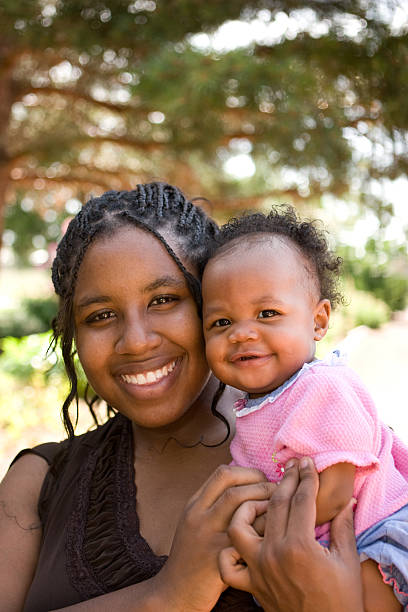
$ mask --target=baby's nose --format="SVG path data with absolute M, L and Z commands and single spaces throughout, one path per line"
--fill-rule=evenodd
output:
M 259 336 L 256 328 L 256 324 L 251 321 L 245 321 L 243 322 L 237 323 L 232 326 L 229 336 L 229 340 L 234 343 L 240 343 L 252 340 L 257 340 Z

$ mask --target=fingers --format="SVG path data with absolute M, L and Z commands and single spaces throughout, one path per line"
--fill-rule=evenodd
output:
M 189 505 L 194 504 L 198 504 L 202 510 L 206 510 L 215 504 L 216 502 L 228 489 L 238 487 L 267 482 L 265 475 L 259 470 L 234 466 L 221 465 L 215 471 L 205 482 L 191 499 Z
M 258 535 L 262 537 L 263 536 L 265 532 L 266 514 L 266 513 L 261 514 L 263 515 L 258 516 L 255 520 L 253 524 L 253 526 Z
M 235 548 L 230 547 L 222 550 L 219 556 L 219 569 L 222 581 L 226 584 L 240 590 L 250 591 L 251 585 L 250 577 L 248 568 L 242 560 L 241 556 Z
M 292 498 L 298 486 L 299 480 L 298 459 L 292 459 L 286 464 L 284 476 L 270 498 L 268 510 L 265 523 L 265 532 L 271 539 L 276 538 L 280 539 L 286 532 L 288 519 Z
M 330 537 L 331 541 L 330 551 L 335 553 L 343 558 L 345 562 L 349 563 L 358 560 L 356 545 L 356 541 L 354 529 L 353 512 L 353 507 L 356 501 L 353 497 L 342 511 L 332 520 Z
M 239 506 L 233 516 L 228 530 L 228 534 L 236 547 L 237 546 L 241 553 L 242 551 L 239 545 L 239 538 L 241 533 L 245 533 L 250 534 L 250 536 L 259 539 L 259 537 L 254 527 L 257 518 L 264 516 L 270 502 L 267 500 L 254 501 L 250 500 Z
M 310 536 L 314 539 L 315 535 L 316 513 L 316 499 L 319 486 L 319 479 L 317 471 L 311 459 L 306 456 L 299 461 L 299 476 L 300 480 L 297 489 L 292 498 L 291 509 L 289 517 L 287 531 L 292 534 L 299 533 L 304 537 L 306 535 Z
M 261 501 L 248 501 L 244 503 L 237 509 L 232 518 L 228 530 L 228 534 L 233 545 L 243 558 L 248 562 L 252 561 L 257 555 L 262 539 L 254 529 L 253 524 L 257 517 L 265 513 L 268 507 L 268 499 Z
M 222 531 L 226 530 L 234 513 L 241 504 L 249 500 L 268 500 L 277 484 L 267 482 L 263 473 L 257 470 L 235 466 L 220 466 L 193 497 L 186 508 L 188 515 L 194 514 L 195 516 L 206 514 L 207 521 L 211 521 L 212 529 Z
M 265 482 L 248 485 L 244 485 L 228 488 L 218 499 L 213 506 L 212 512 L 218 516 L 219 522 L 219 527 L 223 529 L 227 528 L 234 514 L 241 505 L 249 501 L 263 501 L 267 502 L 272 494 L 276 486 L 273 483 Z M 266 511 L 266 503 L 264 512 Z
M 268 500 L 261 501 L 249 501 L 244 503 L 238 508 L 233 517 L 228 531 L 233 547 L 227 548 L 222 551 L 219 557 L 219 567 L 222 580 L 229 585 L 242 590 L 250 590 L 250 577 L 248 569 L 242 560 L 245 559 L 248 563 L 252 564 L 257 557 L 263 541 L 258 535 L 254 529 L 253 524 L 257 517 L 265 513 L 268 506 Z

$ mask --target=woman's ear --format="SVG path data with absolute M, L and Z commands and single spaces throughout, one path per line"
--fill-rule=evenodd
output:
M 315 308 L 314 315 L 314 340 L 317 341 L 321 340 L 326 334 L 329 326 L 329 322 L 331 310 L 331 302 L 327 299 L 323 299 L 318 302 Z

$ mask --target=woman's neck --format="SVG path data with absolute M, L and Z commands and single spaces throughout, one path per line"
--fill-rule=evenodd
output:
M 163 455 L 179 454 L 186 449 L 207 445 L 216 445 L 223 441 L 227 433 L 227 428 L 225 423 L 211 413 L 211 403 L 219 384 L 218 380 L 212 375 L 199 397 L 180 419 L 164 427 L 156 428 L 144 428 L 133 423 L 133 432 L 137 454 L 156 453 Z M 235 398 L 231 396 L 231 390 L 226 390 L 217 405 L 217 410 L 229 421 L 231 429 L 233 428 L 233 419 L 232 404 Z

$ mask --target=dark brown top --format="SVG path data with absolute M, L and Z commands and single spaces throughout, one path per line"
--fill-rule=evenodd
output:
M 130 421 L 119 414 L 103 425 L 69 442 L 43 444 L 33 449 L 27 449 L 17 456 L 30 452 L 44 457 L 51 466 L 40 493 L 39 511 L 43 529 L 43 541 L 35 576 L 24 607 L 24 612 L 43 612 L 72 605 L 153 577 L 164 566 L 167 556 L 156 556 L 139 531 L 139 521 L 136 511 L 136 490 L 133 457 L 133 440 Z M 218 612 L 260 612 L 251 595 L 230 588 L 223 593 L 214 609 Z

